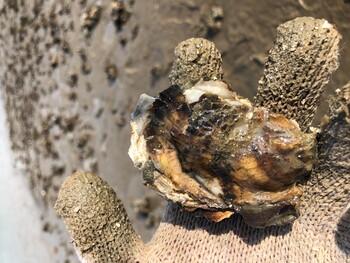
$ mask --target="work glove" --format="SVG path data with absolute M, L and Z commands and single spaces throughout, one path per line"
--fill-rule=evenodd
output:
M 67 178 L 61 188 L 55 208 L 64 221 L 72 238 L 72 242 L 82 262 L 230 262 L 346 262 L 350 260 L 350 211 L 349 207 L 350 173 L 350 83 L 338 90 L 336 95 L 330 102 L 329 112 L 323 119 L 319 130 L 310 127 L 322 93 L 332 74 L 338 66 L 338 45 L 341 37 L 333 25 L 324 20 L 304 17 L 286 22 L 278 27 L 276 40 L 265 65 L 264 75 L 259 82 L 257 94 L 254 100 L 255 106 L 268 108 L 272 112 L 282 114 L 289 119 L 295 119 L 303 132 L 316 132 L 318 153 L 317 161 L 309 178 L 303 184 L 303 193 L 300 204 L 300 215 L 293 224 L 255 228 L 246 224 L 241 215 L 236 214 L 217 223 L 182 209 L 180 205 L 169 201 L 160 224 L 151 241 L 145 244 L 135 232 L 129 220 L 123 205 L 111 187 L 97 175 L 80 171 Z M 183 85 L 191 81 L 201 79 L 223 79 L 223 73 L 220 54 L 211 42 L 203 39 L 190 39 L 179 44 L 175 51 L 175 58 L 170 78 L 171 85 Z M 233 91 L 240 83 L 231 83 Z

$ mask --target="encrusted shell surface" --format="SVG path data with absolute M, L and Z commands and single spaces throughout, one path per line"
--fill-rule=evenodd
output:
M 182 205 L 184 209 L 203 215 L 213 221 L 219 221 L 236 212 L 242 214 L 246 223 L 256 227 L 261 227 L 291 223 L 298 217 L 298 205 L 302 191 L 298 183 L 310 173 L 316 158 L 315 134 L 301 132 L 297 123 L 279 114 L 270 113 L 266 108 L 252 106 L 249 100 L 242 98 L 232 91 L 227 84 L 221 81 L 200 81 L 194 85 L 189 84 L 184 87 L 172 86 L 162 92 L 155 98 L 143 94 L 132 117 L 132 136 L 129 154 L 134 163 L 141 171 L 146 185 L 167 199 Z

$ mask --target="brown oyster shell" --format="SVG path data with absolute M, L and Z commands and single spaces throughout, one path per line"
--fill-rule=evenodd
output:
M 297 184 L 310 173 L 316 158 L 315 134 L 301 132 L 297 123 L 279 114 L 274 114 L 262 107 L 253 107 L 249 101 L 232 92 L 226 83 L 219 81 L 202 81 L 186 87 L 172 86 L 159 94 L 156 99 L 143 94 L 132 117 L 132 138 L 129 153 L 134 163 L 142 172 L 146 185 L 167 199 L 180 204 L 185 209 L 200 214 L 213 221 L 219 221 L 228 217 L 235 212 L 242 214 L 246 223 L 256 227 L 264 227 L 268 225 L 279 225 L 293 222 L 299 215 L 298 207 L 302 190 Z

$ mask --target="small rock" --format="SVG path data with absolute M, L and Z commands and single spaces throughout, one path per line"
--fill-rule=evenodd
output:
M 210 35 L 214 34 L 221 30 L 223 22 L 224 16 L 224 12 L 221 6 L 212 6 L 206 13 L 204 16 L 204 22 L 206 25 L 208 29 L 208 30 L 207 34 Z
M 118 72 L 117 69 L 116 65 L 114 64 L 109 64 L 105 69 L 105 73 L 107 74 L 107 78 L 111 81 L 115 81 L 117 77 Z
M 96 26 L 99 21 L 101 14 L 102 9 L 101 8 L 100 6 L 91 6 L 86 9 L 86 11 L 82 14 L 81 19 L 81 23 L 82 27 L 88 30 L 88 31 L 92 31 Z
M 112 2 L 111 7 L 112 7 L 111 16 L 114 22 L 117 31 L 121 31 L 123 26 L 129 19 L 131 15 L 130 7 L 126 6 L 124 2 L 124 1 L 117 0 Z
M 69 75 L 68 84 L 71 88 L 76 86 L 78 81 L 78 75 L 74 73 L 73 73 Z

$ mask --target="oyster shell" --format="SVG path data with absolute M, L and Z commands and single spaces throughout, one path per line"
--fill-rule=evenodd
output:
M 228 217 L 235 212 L 242 214 L 246 223 L 256 227 L 261 227 L 291 223 L 299 216 L 298 205 L 302 191 L 298 183 L 310 173 L 316 158 L 315 134 L 301 132 L 297 123 L 279 114 L 275 114 L 262 107 L 255 107 L 246 99 L 239 96 L 230 89 L 229 85 L 221 81 L 201 81 L 194 85 L 189 84 L 184 87 L 172 86 L 162 92 L 155 98 L 145 95 L 141 96 L 136 109 L 132 116 L 132 136 L 129 154 L 134 163 L 141 171 L 146 185 L 167 199 L 180 204 L 185 209 L 200 214 L 213 221 L 219 221 Z

